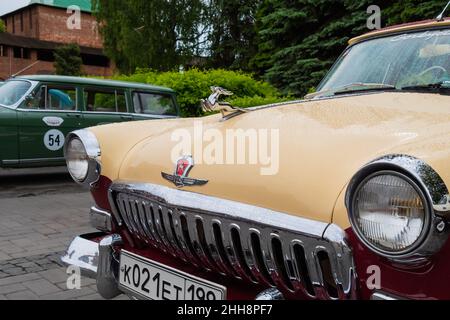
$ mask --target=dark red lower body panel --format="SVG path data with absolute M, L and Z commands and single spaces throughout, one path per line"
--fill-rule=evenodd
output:
M 375 290 L 368 288 L 367 281 L 372 274 L 370 266 L 378 266 L 380 269 L 381 291 L 392 294 L 396 296 L 408 299 L 429 300 L 433 299 L 446 300 L 450 300 L 450 242 L 448 242 L 438 254 L 428 263 L 420 267 L 395 266 L 385 259 L 373 253 L 364 246 L 357 238 L 352 229 L 345 230 L 349 237 L 350 243 L 354 253 L 354 259 L 359 280 L 361 299 L 369 299 Z M 369 284 L 373 284 L 371 277 Z

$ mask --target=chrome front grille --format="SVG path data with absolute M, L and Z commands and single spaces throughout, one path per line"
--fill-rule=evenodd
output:
M 352 254 L 346 243 L 344 232 L 336 226 L 300 218 L 277 212 L 230 201 L 150 184 L 141 185 L 118 183 L 111 186 L 110 199 L 117 222 L 127 227 L 137 241 L 152 246 L 201 268 L 251 282 L 278 288 L 285 292 L 295 294 L 303 293 L 307 297 L 319 299 L 348 299 L 354 297 L 355 276 Z

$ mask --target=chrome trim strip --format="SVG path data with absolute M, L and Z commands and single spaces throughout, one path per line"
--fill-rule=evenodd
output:
M 75 266 L 80 268 L 82 275 L 96 280 L 97 275 L 98 265 L 99 252 L 98 243 L 90 240 L 88 240 L 102 235 L 100 234 L 85 234 L 77 237 L 73 240 L 66 251 L 65 255 L 61 257 L 61 261 L 68 266 Z
M 198 211 L 212 212 L 226 216 L 237 221 L 244 220 L 255 221 L 253 222 L 268 225 L 273 228 L 297 232 L 302 229 L 310 236 L 321 237 L 329 225 L 328 223 L 321 222 L 298 217 L 268 209 L 245 204 L 229 200 L 222 199 L 186 191 L 178 190 L 154 184 L 137 184 L 118 181 L 110 188 L 116 192 L 125 191 L 136 196 L 143 195 L 151 195 L 155 199 L 171 205 L 178 208 L 186 208 L 187 211 L 193 210 Z
M 281 300 L 285 300 L 284 296 L 283 295 L 278 289 L 272 288 L 259 293 L 255 299 L 257 301 L 270 301 Z
M 118 181 L 111 186 L 109 193 L 110 204 L 114 209 L 116 218 L 120 219 L 131 232 L 135 239 L 152 245 L 199 267 L 232 277 L 278 288 L 284 292 L 306 292 L 304 279 L 299 275 L 307 273 L 314 292 L 307 296 L 320 299 L 351 299 L 356 297 L 356 276 L 352 252 L 348 245 L 345 232 L 335 225 L 311 220 L 259 207 L 153 184 L 138 184 Z M 133 210 L 128 206 L 135 203 L 144 206 L 146 212 L 151 212 L 152 221 L 157 228 L 151 227 L 140 219 L 133 219 Z M 304 250 L 307 269 L 299 272 L 294 250 L 295 246 L 300 246 Z M 332 269 L 330 274 L 323 275 L 319 252 L 327 256 Z M 334 281 L 333 290 L 328 290 L 327 281 Z
M 346 191 L 345 203 L 350 217 L 350 221 L 353 226 L 352 212 L 353 200 L 353 196 L 359 185 L 365 178 L 377 172 L 390 171 L 405 175 L 414 182 L 424 195 L 429 207 L 429 219 L 430 221 L 427 233 L 422 242 L 414 251 L 399 255 L 393 255 L 379 251 L 368 245 L 368 248 L 378 254 L 387 258 L 401 263 L 412 264 L 422 263 L 441 249 L 448 239 L 450 232 L 448 225 L 450 221 L 449 191 L 443 180 L 435 170 L 422 160 L 407 155 L 397 154 L 382 157 L 374 160 L 360 169 L 351 180 Z M 363 242 L 366 240 L 357 232 L 355 232 L 359 239 Z M 353 230 L 357 231 L 354 225 Z
M 376 292 L 374 293 L 373 293 L 370 299 L 370 300 L 377 301 L 390 301 L 405 300 L 383 292 Z
M 45 109 L 32 109 L 18 108 L 15 110 L 23 112 L 35 112 L 54 113 L 58 113 L 71 114 L 75 114 L 77 113 L 81 115 L 82 113 L 82 111 L 78 110 L 63 110 Z
M 74 239 L 67 250 L 65 255 L 61 257 L 61 261 L 68 266 L 73 266 L 79 268 L 83 276 L 97 280 L 97 287 L 98 291 L 104 298 L 109 299 L 113 298 L 122 293 L 118 288 L 119 260 L 119 252 L 116 252 L 116 247 L 123 244 L 121 237 L 117 234 L 107 235 L 104 233 L 93 233 L 79 236 Z M 100 242 L 91 241 L 90 239 L 101 238 Z
M 102 239 L 98 246 L 99 250 L 99 254 L 97 278 L 97 288 L 100 295 L 106 299 L 111 299 L 121 294 L 118 285 L 119 281 L 120 252 L 116 252 L 116 247 L 123 245 L 123 242 L 121 236 L 117 234 L 111 234 Z
M 96 207 L 97 206 L 93 206 L 90 210 L 90 220 L 91 226 L 102 232 L 109 232 L 109 233 L 113 232 L 113 225 L 112 216 L 110 212 L 101 209 Z

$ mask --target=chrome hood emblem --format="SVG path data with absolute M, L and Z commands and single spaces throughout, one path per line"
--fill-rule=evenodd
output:
M 192 156 L 185 156 L 177 160 L 174 173 L 173 175 L 163 172 L 161 172 L 162 177 L 167 180 L 175 184 L 179 188 L 186 186 L 201 186 L 206 184 L 210 181 L 206 180 L 189 178 L 188 176 L 191 170 L 194 166 L 194 161 Z
M 213 112 L 220 111 L 224 118 L 231 113 L 237 113 L 237 114 L 250 112 L 248 110 L 232 106 L 230 103 L 224 102 L 220 102 L 219 100 L 221 96 L 229 96 L 233 95 L 233 93 L 223 88 L 214 86 L 210 88 L 212 93 L 208 98 L 201 101 L 201 105 L 204 112 Z

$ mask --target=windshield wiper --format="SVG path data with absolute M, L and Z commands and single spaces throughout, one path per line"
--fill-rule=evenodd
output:
M 345 94 L 351 93 L 368 91 L 387 90 L 396 90 L 396 87 L 392 85 L 379 83 L 364 83 L 353 83 L 342 86 L 338 88 L 325 90 L 310 94 L 305 97 L 307 99 L 311 99 L 317 97 Z
M 344 88 L 339 89 L 334 92 L 334 95 L 344 94 L 358 92 L 368 91 L 385 90 L 394 90 L 398 89 L 395 86 L 387 84 L 371 83 L 354 83 L 356 84 L 351 84 L 347 86 Z
M 438 92 L 442 90 L 450 90 L 450 81 L 443 81 L 435 83 L 419 85 L 406 86 L 402 87 L 401 90 L 408 91 L 417 91 Z

